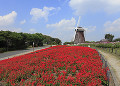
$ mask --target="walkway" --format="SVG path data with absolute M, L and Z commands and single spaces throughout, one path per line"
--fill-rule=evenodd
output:
M 116 57 L 111 54 L 104 52 L 100 50 L 98 50 L 104 57 L 110 65 L 113 71 L 116 78 L 117 84 L 119 84 L 118 86 L 120 86 L 120 62 L 120 58 Z

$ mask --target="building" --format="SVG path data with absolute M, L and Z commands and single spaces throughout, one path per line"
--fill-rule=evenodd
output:
M 83 43 L 85 42 L 84 31 L 85 31 L 82 27 L 78 27 L 75 29 L 76 33 L 74 41 L 74 44 L 78 44 Z

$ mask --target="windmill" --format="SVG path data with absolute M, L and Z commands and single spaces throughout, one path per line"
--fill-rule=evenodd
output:
M 78 20 L 77 27 L 75 29 L 76 34 L 75 35 L 74 44 L 78 44 L 86 42 L 85 41 L 84 32 L 85 30 L 81 27 L 79 27 L 80 20 L 80 16 Z

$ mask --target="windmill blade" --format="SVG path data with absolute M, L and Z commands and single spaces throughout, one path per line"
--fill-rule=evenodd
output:
M 72 39 L 74 42 L 76 31 L 77 27 L 74 27 L 75 30 L 73 35 Z
M 76 26 L 75 29 L 75 33 L 77 29 L 77 28 Z
M 78 24 L 77 22 L 77 27 L 79 27 L 81 17 L 79 15 Z
M 85 35 L 85 39 L 86 37 L 86 30 L 84 28 Z
M 73 35 L 73 42 L 75 40 L 76 30 Z

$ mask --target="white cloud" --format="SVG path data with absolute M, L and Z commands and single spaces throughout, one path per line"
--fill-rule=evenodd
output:
M 32 28 L 28 30 L 31 32 L 29 33 L 36 33 L 36 29 Z
M 58 8 L 55 8 L 53 12 L 47 16 L 51 16 L 57 14 L 61 9 L 61 7 L 56 7 Z
M 12 11 L 12 12 L 6 15 L 2 16 L 0 16 L 0 26 L 4 26 L 11 25 L 13 24 L 17 15 L 18 14 L 14 11 Z
M 89 26 L 85 28 L 84 28 L 87 33 L 94 32 L 96 30 L 96 26 Z
M 18 28 L 13 26 L 15 21 L 15 19 L 17 15 L 18 14 L 14 11 L 12 11 L 12 12 L 6 15 L 2 16 L 0 16 L 0 30 L 5 31 L 9 31 L 7 30 L 11 31 L 20 32 L 23 30 L 20 28 Z
M 59 22 L 55 24 L 47 24 L 48 29 L 49 27 L 51 28 L 55 28 L 59 29 L 57 28 L 62 29 L 74 29 L 72 27 L 75 25 L 76 21 L 74 18 L 71 18 L 71 20 L 68 20 L 64 19 Z
M 117 19 L 113 21 L 114 22 L 108 21 L 104 24 L 105 30 L 105 32 L 120 32 L 120 18 Z
M 26 20 L 24 20 L 19 23 L 21 24 L 25 24 L 26 22 Z
M 11 31 L 18 32 L 22 32 L 22 28 L 12 28 Z
M 71 0 L 69 1 L 69 5 L 74 11 L 75 9 L 75 13 L 74 14 L 78 15 L 83 14 L 87 12 L 93 12 L 100 11 L 104 11 L 108 13 L 111 13 L 120 12 L 120 8 L 119 10 L 120 6 L 120 0 Z
M 5 31 L 9 31 L 18 32 L 22 32 L 22 28 L 19 28 L 11 26 L 1 27 L 0 25 L 0 30 Z
M 76 22 L 75 18 L 72 18 L 69 20 L 64 19 L 55 24 L 47 24 L 46 27 L 49 28 L 53 28 L 54 29 L 52 33 L 50 34 L 52 37 L 56 37 L 62 40 L 62 42 L 69 41 L 71 41 L 74 35 L 75 31 L 74 29 L 76 28 L 74 27 L 76 23 Z
M 43 9 L 36 8 L 32 8 L 30 14 L 31 16 L 32 14 L 32 21 L 34 22 L 38 21 L 38 19 L 44 18 L 47 22 L 50 11 L 54 10 L 56 8 L 52 7 L 43 7 Z

